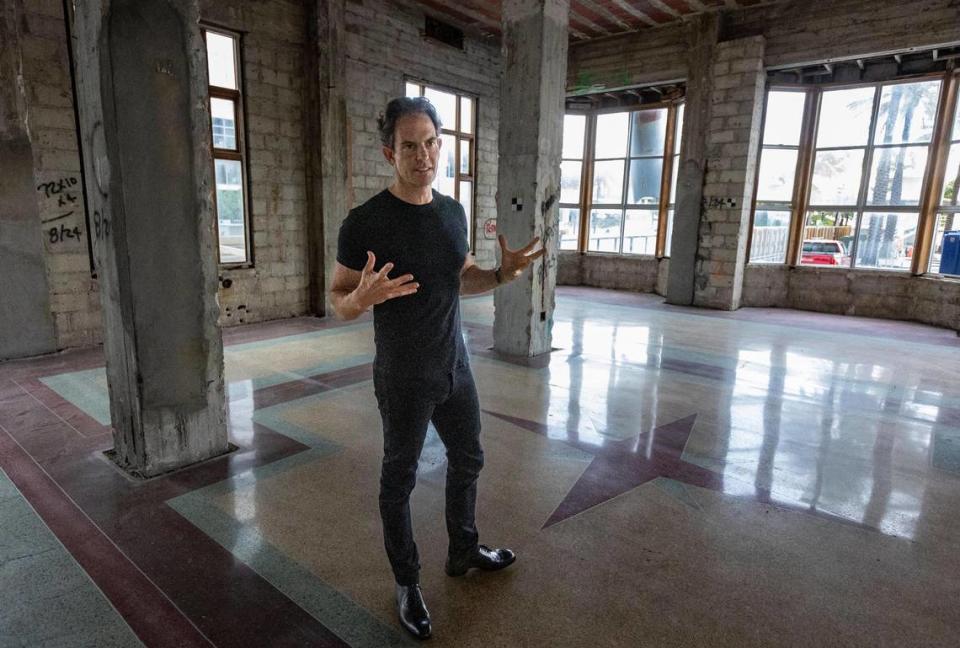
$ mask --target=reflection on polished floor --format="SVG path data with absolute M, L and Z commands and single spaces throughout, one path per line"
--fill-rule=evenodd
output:
M 652 296 L 567 288 L 559 290 L 552 356 L 522 363 L 491 352 L 492 298 L 465 299 L 462 316 L 481 399 L 487 460 L 478 492 L 481 541 L 515 548 L 519 561 L 506 572 L 451 579 L 442 574 L 446 543 L 443 521 L 444 449 L 434 433 L 427 440 L 413 501 L 424 589 L 434 620 L 434 646 L 956 646 L 960 632 L 960 339 L 953 332 L 905 323 L 757 309 L 726 313 L 668 307 Z M 381 436 L 370 376 L 372 324 L 300 319 L 225 331 L 233 455 L 139 484 L 117 473 L 101 454 L 111 444 L 106 389 L 99 349 L 0 366 L 0 645 L 411 646 L 395 621 L 389 568 L 381 547 L 377 500 Z

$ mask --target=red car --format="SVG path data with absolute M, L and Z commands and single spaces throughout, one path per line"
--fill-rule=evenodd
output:
M 839 266 L 848 264 L 848 258 L 844 246 L 839 240 L 803 240 L 802 249 L 801 264 L 816 265 L 828 265 Z

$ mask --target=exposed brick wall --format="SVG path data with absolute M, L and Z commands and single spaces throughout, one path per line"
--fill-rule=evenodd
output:
M 763 67 L 764 38 L 759 36 L 717 44 L 715 53 L 711 102 L 711 119 L 707 126 L 706 172 L 703 190 L 704 205 L 701 214 L 695 278 L 694 305 L 725 309 L 739 308 L 759 144 L 765 75 Z
M 571 252 L 561 252 L 559 256 L 557 285 L 578 285 L 638 292 L 653 292 L 663 295 L 666 289 L 666 270 L 668 266 L 668 259 L 660 259 L 650 256 L 621 256 L 609 254 L 582 254 Z
M 558 253 L 557 274 L 557 285 L 579 286 L 584 285 L 582 268 L 581 255 L 577 252 L 561 251 Z
M 222 277 L 231 281 L 231 288 L 220 288 L 221 322 L 224 326 L 303 314 L 308 310 L 308 280 L 303 96 L 306 17 L 303 3 L 292 0 L 271 0 L 264 2 L 203 0 L 200 11 L 204 21 L 244 33 L 241 49 L 250 187 L 250 215 L 254 263 L 252 268 L 222 270 Z M 483 221 L 496 217 L 495 205 L 499 88 L 499 46 L 468 40 L 465 53 L 423 41 L 419 35 L 424 15 L 411 5 L 366 1 L 348 3 L 348 48 L 355 204 L 388 185 L 391 168 L 383 161 L 375 131 L 375 118 L 389 98 L 403 93 L 404 73 L 478 96 L 477 186 L 476 235 L 478 260 L 485 265 L 494 265 L 496 242 L 483 236 Z M 59 0 L 37 0 L 26 3 L 22 38 L 23 68 L 38 185 L 63 179 L 67 186 L 82 186 L 62 4 Z M 97 343 L 102 339 L 98 284 L 91 274 L 82 199 L 76 190 L 72 216 L 58 221 L 55 241 L 47 224 L 39 224 L 44 238 L 53 313 L 60 347 Z M 65 213 L 58 194 L 47 196 L 41 189 L 38 193 L 42 222 Z
M 220 290 L 221 320 L 224 326 L 306 313 L 308 276 L 306 256 L 304 130 L 302 114 L 303 51 L 306 28 L 302 3 L 286 0 L 253 3 L 236 0 L 229 2 L 203 2 L 202 17 L 226 28 L 245 32 L 242 50 L 248 141 L 248 171 L 251 183 L 251 218 L 255 267 L 221 272 L 232 281 L 232 288 Z M 97 281 L 91 276 L 85 217 L 80 190 L 80 164 L 62 3 L 58 0 L 32 0 L 24 4 L 21 44 L 28 119 L 34 149 L 40 218 L 58 346 L 69 347 L 98 343 L 103 337 Z M 52 223 L 43 223 L 72 210 L 71 216 Z M 44 183 L 55 183 L 56 189 L 43 188 Z
M 26 92 L 26 110 L 34 156 L 34 176 L 37 186 L 40 221 L 37 225 L 43 241 L 50 292 L 50 304 L 59 347 L 93 344 L 100 340 L 101 321 L 97 283 L 92 277 L 87 238 L 86 216 L 83 203 L 81 175 L 63 6 L 59 0 L 37 0 L 24 3 L 20 30 L 23 80 Z
M 840 314 L 910 320 L 960 330 L 960 280 L 913 276 L 905 273 L 861 270 L 847 270 L 796 267 L 792 269 L 782 265 L 749 265 L 746 269 L 742 303 L 746 306 L 790 308 Z
M 306 17 L 303 3 L 295 0 L 202 0 L 202 16 L 218 25 L 244 31 L 243 59 L 248 141 L 254 268 L 224 272 L 233 287 L 219 291 L 224 325 L 306 313 L 308 280 L 303 102 L 303 63 Z M 484 221 L 496 218 L 497 145 L 500 66 L 499 45 L 467 37 L 465 52 L 422 40 L 423 10 L 409 0 L 349 0 L 347 4 L 347 46 L 353 204 L 358 204 L 389 184 L 392 171 L 381 156 L 374 120 L 389 98 L 403 93 L 404 74 L 479 96 L 477 209 L 474 215 L 478 262 L 486 266 L 495 264 L 496 241 L 483 236 Z M 954 0 L 893 1 L 837 0 L 811 14 L 806 3 L 791 0 L 768 7 L 725 14 L 722 39 L 758 34 L 766 36 L 765 65 L 780 65 L 960 40 L 960 8 Z M 955 282 L 870 272 L 842 273 L 844 280 L 808 269 L 746 268 L 743 303 L 780 305 L 914 319 L 956 327 Z M 24 83 L 37 186 L 77 178 L 81 174 L 61 0 L 29 0 L 20 25 Z M 60 194 L 37 192 L 53 315 L 60 347 L 97 343 L 102 335 L 97 283 L 90 273 L 85 214 L 80 199 L 60 205 Z M 609 87 L 671 80 L 686 76 L 685 27 L 678 25 L 572 47 L 567 88 L 598 84 Z M 565 255 L 560 260 L 560 283 L 580 283 L 635 290 L 663 290 L 667 261 L 627 258 L 611 262 L 601 257 Z M 705 275 L 716 289 L 730 288 L 723 303 L 735 303 L 738 265 L 724 256 L 739 258 L 742 236 L 732 237 L 739 221 L 723 216 L 703 231 Z M 754 124 L 759 102 L 739 100 L 714 104 L 715 132 L 735 131 L 732 142 L 713 141 L 722 150 L 708 166 L 708 183 L 730 183 L 731 173 L 750 177 L 749 163 L 722 153 L 723 146 L 737 143 L 743 120 Z M 821 286 L 842 284 L 830 298 L 817 294 Z M 887 299 L 870 299 L 874 284 L 889 293 Z M 53 223 L 42 222 L 64 214 L 68 205 L 74 213 Z M 908 298 L 899 291 L 908 284 Z M 705 304 L 713 297 L 701 292 Z
M 477 202 L 474 220 L 475 253 L 479 264 L 485 267 L 494 266 L 497 247 L 496 240 L 483 238 L 483 222 L 496 218 L 495 196 L 498 170 L 497 161 L 499 117 L 500 63 L 499 46 L 467 37 L 463 51 L 424 40 L 420 35 L 424 24 L 424 12 L 411 3 L 379 0 L 352 0 L 347 2 L 347 108 L 351 126 L 351 166 L 354 205 L 360 204 L 389 185 L 393 177 L 392 169 L 383 157 L 375 120 L 390 99 L 405 94 L 405 75 L 422 81 L 452 88 L 478 97 L 477 154 Z
M 220 275 L 231 280 L 231 288 L 220 288 L 221 323 L 226 326 L 305 314 L 308 309 L 308 291 L 306 165 L 305 150 L 306 132 L 303 116 L 304 55 L 307 30 L 304 3 L 287 0 L 271 0 L 263 2 L 207 0 L 201 6 L 202 18 L 220 26 L 245 33 L 242 40 L 243 86 L 247 132 L 247 169 L 250 180 L 250 222 L 252 229 L 254 267 L 242 269 L 223 270 Z
M 581 44 L 572 44 L 569 51 L 567 75 L 567 92 L 589 92 L 591 88 L 600 87 L 613 88 L 641 84 L 649 84 L 682 79 L 687 76 L 687 39 L 685 27 L 679 23 L 674 25 Z

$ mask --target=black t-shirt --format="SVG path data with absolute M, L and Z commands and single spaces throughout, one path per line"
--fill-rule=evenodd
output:
M 453 199 L 433 190 L 433 200 L 425 205 L 409 204 L 385 190 L 349 212 L 339 231 L 337 262 L 348 268 L 361 272 L 367 261 L 367 250 L 376 256 L 375 271 L 388 262 L 395 263 L 390 278 L 410 273 L 420 285 L 417 293 L 388 300 L 374 307 L 374 323 L 376 350 L 375 366 L 397 378 L 447 375 L 466 356 L 461 331 L 459 303 L 460 274 L 469 250 L 465 214 L 462 206 Z

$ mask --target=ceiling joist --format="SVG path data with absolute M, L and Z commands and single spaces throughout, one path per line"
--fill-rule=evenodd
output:
M 758 0 L 749 2 L 745 0 L 570 0 L 569 17 L 569 31 L 572 41 L 577 42 L 637 31 L 673 23 L 701 13 L 736 9 L 779 1 L 775 0 Z M 420 4 L 438 19 L 448 21 L 464 30 L 488 38 L 501 37 L 501 2 L 486 0 L 408 0 L 414 4 Z

